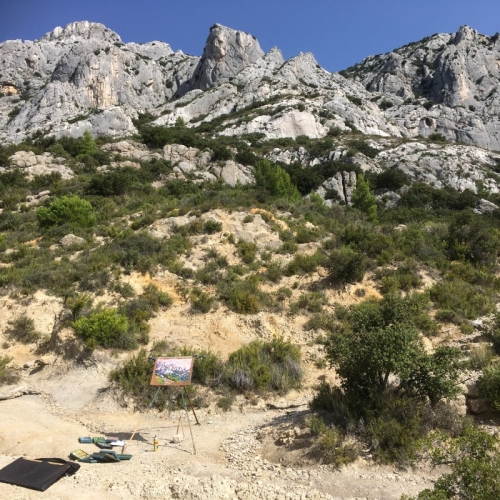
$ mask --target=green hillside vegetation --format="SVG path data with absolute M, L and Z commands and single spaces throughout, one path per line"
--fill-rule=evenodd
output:
M 138 161 L 140 169 L 125 167 L 104 174 L 96 169 L 118 159 L 98 148 L 111 139 L 37 137 L 19 145 L 0 145 L 0 166 L 8 166 L 8 157 L 17 151 L 51 152 L 65 158 L 76 177 L 64 181 L 58 173 L 30 178 L 20 169 L 0 172 L 0 264 L 0 293 L 20 299 L 42 289 L 63 299 L 73 315 L 70 324 L 89 352 L 97 348 L 139 350 L 110 377 L 142 407 L 151 396 L 138 390 L 151 372 L 150 356 L 192 353 L 191 349 L 177 351 L 166 345 L 156 345 L 148 351 L 148 320 L 162 308 L 170 307 L 173 298 L 151 287 L 138 296 L 121 279 L 131 271 L 154 274 L 165 269 L 178 275 L 183 296 L 191 302 L 191 313 L 201 315 L 221 306 L 244 316 L 266 311 L 305 315 L 306 325 L 324 345 L 326 363 L 337 370 L 342 386 L 331 387 L 323 381 L 311 406 L 317 411 L 315 428 L 327 461 L 340 464 L 355 458 L 352 448 L 344 448 L 344 439 L 351 435 L 372 449 L 376 460 L 406 464 L 419 457 L 424 443 L 432 443 L 434 430 L 462 439 L 469 431 L 440 403 L 456 395 L 460 372 L 468 363 L 455 348 L 440 347 L 430 354 L 423 348 L 422 337 L 435 337 L 446 324 L 457 324 L 465 334 L 472 332 L 470 320 L 494 313 L 500 287 L 497 274 L 500 243 L 500 211 L 479 215 L 471 210 L 480 197 L 498 203 L 499 196 L 440 189 L 413 182 L 398 170 L 362 175 L 354 162 L 325 161 L 307 169 L 296 164 L 284 165 L 263 158 L 274 147 L 294 148 L 304 146 L 321 154 L 339 142 L 370 157 L 374 153 L 361 136 L 336 134 L 318 142 L 306 138 L 266 140 L 257 134 L 242 137 L 210 136 L 218 123 L 189 128 L 180 122 L 173 127 L 152 127 L 144 116 L 138 120 L 139 135 L 133 138 L 155 149 L 172 143 L 211 150 L 217 162 L 232 157 L 255 170 L 256 184 L 243 186 L 169 179 L 173 166 L 166 160 Z M 234 393 L 248 391 L 284 391 L 301 386 L 302 374 L 299 349 L 279 338 L 270 344 L 257 342 L 244 347 L 224 361 L 212 353 L 201 353 L 195 365 L 196 383 L 217 392 L 222 399 L 221 406 L 229 406 Z M 264 250 L 222 232 L 221 224 L 203 218 L 213 209 L 248 212 L 247 224 L 254 219 L 249 209 L 260 209 L 271 230 L 280 236 L 281 248 Z M 335 204 L 329 209 L 318 196 L 305 197 L 325 180 L 341 170 L 359 173 L 353 207 Z M 208 253 L 201 268 L 195 271 L 181 263 L 193 248 L 193 237 L 218 234 L 239 260 L 234 266 L 216 252 Z M 367 300 L 346 308 L 328 302 L 324 292 L 361 282 L 367 275 L 373 279 L 384 299 Z M 483 367 L 481 383 L 493 411 L 500 409 L 498 357 L 494 353 Z M 157 239 L 147 230 L 157 219 L 190 214 L 194 222 L 173 230 L 165 239 Z M 375 202 L 374 188 L 407 186 L 395 209 Z M 40 207 L 25 205 L 26 197 L 44 190 L 51 190 L 50 200 Z M 92 298 L 107 292 L 115 302 L 106 308 L 92 308 Z M 69 248 L 56 245 L 69 232 L 85 241 Z M 291 257 L 285 267 L 271 259 L 276 252 Z M 298 253 L 299 245 L 316 244 L 314 253 Z M 498 319 L 491 333 L 498 348 L 500 335 Z M 424 276 L 431 276 L 433 283 L 423 290 Z M 0 376 L 10 360 L 2 356 Z M 22 332 L 17 334 L 20 342 L 33 337 Z M 291 300 L 292 290 L 300 290 L 300 298 Z

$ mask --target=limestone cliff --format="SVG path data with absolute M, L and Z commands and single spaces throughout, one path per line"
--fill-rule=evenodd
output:
M 332 128 L 385 137 L 417 137 L 440 133 L 448 139 L 500 151 L 500 96 L 498 92 L 500 49 L 499 35 L 485 36 L 466 26 L 454 34 L 439 34 L 401 48 L 388 54 L 369 57 L 359 64 L 339 74 L 326 72 L 317 62 L 312 54 L 301 54 L 286 61 L 277 47 L 265 54 L 256 39 L 248 34 L 216 24 L 212 27 L 202 56 L 196 57 L 173 51 L 168 44 L 156 41 L 145 44 L 123 43 L 118 35 L 101 24 L 84 21 L 57 28 L 36 41 L 11 40 L 0 45 L 0 140 L 18 142 L 38 132 L 51 134 L 79 136 L 87 129 L 94 134 L 125 135 L 136 132 L 132 120 L 140 113 L 148 112 L 156 116 L 156 124 L 172 124 L 181 117 L 189 127 L 219 119 L 213 133 L 230 135 L 257 132 L 272 138 L 307 136 L 314 138 L 324 137 Z

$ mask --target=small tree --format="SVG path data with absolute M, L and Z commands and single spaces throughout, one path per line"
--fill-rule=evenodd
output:
M 266 191 L 276 198 L 285 198 L 291 201 L 300 201 L 300 194 L 297 189 L 297 187 L 292 183 L 289 174 L 279 166 L 271 163 L 270 161 L 264 159 L 257 161 L 255 169 L 255 176 L 257 188 Z
M 94 139 L 88 130 L 86 130 L 80 140 L 79 146 L 78 150 L 80 155 L 91 155 L 97 153 L 98 149 Z
M 377 222 L 377 205 L 376 198 L 370 190 L 368 182 L 364 178 L 364 176 L 360 174 L 357 178 L 356 187 L 352 196 L 352 203 L 354 207 L 366 214 L 369 221 L 375 223 Z
M 73 196 L 64 196 L 51 202 L 49 206 L 39 208 L 37 212 L 37 217 L 41 227 L 48 227 L 54 225 L 61 225 L 65 223 L 72 223 L 84 227 L 90 227 L 95 224 L 96 219 L 92 205 L 87 201 L 75 195 Z
M 368 408 L 392 386 L 397 388 L 400 394 L 405 394 L 411 397 L 428 399 L 433 406 L 443 398 L 454 397 L 457 393 L 457 380 L 459 373 L 461 355 L 459 350 L 448 347 L 440 347 L 432 355 L 425 352 L 415 321 L 418 316 L 417 311 L 418 306 L 415 301 L 394 296 L 389 296 L 381 301 L 367 301 L 349 311 L 343 328 L 339 328 L 331 333 L 326 346 L 326 357 L 341 379 L 342 388 L 355 407 L 361 406 Z

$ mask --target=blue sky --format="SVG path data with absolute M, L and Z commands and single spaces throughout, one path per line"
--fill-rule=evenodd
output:
M 492 35 L 500 30 L 500 0 L 264 0 L 16 0 L 0 0 L 0 41 L 8 39 L 36 39 L 57 26 L 63 26 L 74 21 L 87 20 L 104 24 L 118 33 L 125 42 L 133 41 L 140 42 L 159 40 L 169 43 L 175 51 L 180 49 L 189 54 L 201 55 L 211 25 L 218 23 L 256 35 L 265 52 L 275 45 L 282 50 L 286 59 L 302 52 L 312 52 L 320 64 L 330 71 L 338 71 L 358 62 L 368 55 L 386 52 L 405 44 L 439 32 L 454 32 L 465 23 L 484 34 Z

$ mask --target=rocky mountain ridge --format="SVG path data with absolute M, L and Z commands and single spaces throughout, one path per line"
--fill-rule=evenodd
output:
M 258 132 L 270 138 L 307 136 L 311 138 L 322 138 L 333 128 L 384 137 L 415 137 L 441 133 L 447 138 L 488 149 L 500 150 L 499 96 L 497 90 L 499 74 L 500 44 L 497 36 L 487 37 L 465 26 L 455 34 L 436 35 L 382 56 L 372 56 L 341 74 L 328 72 L 319 65 L 312 54 L 302 54 L 285 61 L 279 49 L 273 48 L 265 55 L 256 39 L 251 35 L 216 24 L 211 28 L 202 57 L 189 56 L 180 51 L 174 52 L 167 43 L 155 41 L 145 44 L 123 43 L 117 34 L 100 24 L 84 21 L 57 28 L 36 41 L 13 40 L 0 43 L 0 138 L 7 142 L 18 142 L 35 133 L 78 136 L 88 129 L 95 135 L 124 136 L 136 132 L 132 119 L 147 111 L 157 117 L 155 124 L 173 124 L 181 117 L 189 127 L 212 122 L 212 133 L 236 135 Z

